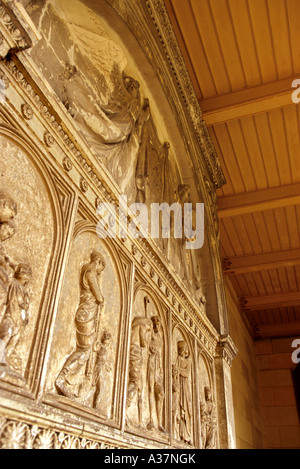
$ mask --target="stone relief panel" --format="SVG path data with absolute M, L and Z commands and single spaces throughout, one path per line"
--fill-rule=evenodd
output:
M 175 327 L 173 331 L 172 340 L 172 420 L 173 436 L 176 441 L 193 447 L 196 443 L 195 438 L 194 421 L 195 417 L 193 404 L 195 400 L 193 385 L 193 354 L 191 346 L 186 336 L 179 327 Z
M 141 433 L 150 433 L 162 436 L 168 431 L 168 424 L 166 416 L 167 408 L 166 402 L 168 391 L 167 384 L 166 355 L 167 351 L 166 344 L 166 325 L 161 309 L 152 295 L 149 291 L 143 288 L 139 288 L 136 292 L 135 296 L 131 326 L 131 336 L 129 356 L 129 364 L 127 390 L 126 415 L 126 420 L 127 428 L 133 430 L 137 430 Z
M 29 361 L 37 326 L 41 304 L 41 300 L 49 271 L 49 265 L 52 253 L 55 234 L 52 206 L 49 193 L 39 171 L 29 156 L 14 142 L 1 135 L 0 140 L 1 166 L 0 183 L 0 361 L 1 379 L 21 386 L 25 384 L 30 365 Z
M 113 253 L 108 246 L 91 231 L 84 231 L 75 237 L 71 249 L 58 311 L 48 373 L 49 377 L 46 391 L 72 400 L 79 404 L 95 409 L 99 415 L 105 419 L 110 419 L 114 417 L 112 413 L 113 403 L 116 397 L 114 393 L 117 370 L 117 360 L 120 342 L 120 324 L 123 306 L 121 281 L 122 273 L 122 267 L 116 265 Z
M 199 401 L 201 429 L 201 445 L 203 449 L 215 449 L 217 446 L 217 414 L 215 397 L 214 392 L 214 385 L 210 368 L 204 352 L 199 354 L 198 360 L 199 392 Z
M 42 39 L 30 52 L 32 57 L 47 79 L 78 128 L 81 136 L 98 161 L 107 168 L 119 186 L 120 192 L 126 195 L 129 205 L 136 202 L 149 205 L 153 203 L 182 204 L 191 202 L 191 187 L 182 183 L 182 176 L 174 151 L 169 142 L 161 142 L 158 136 L 158 126 L 165 126 L 163 116 L 159 116 L 159 124 L 151 108 L 151 101 L 146 94 L 150 91 L 143 89 L 129 66 L 125 48 L 121 41 L 109 28 L 103 20 L 79 1 L 75 0 L 48 0 L 44 2 L 32 0 L 27 7 L 28 12 L 42 34 Z M 174 220 L 172 220 L 171 235 L 170 239 L 154 239 L 177 274 L 197 300 L 201 307 L 205 310 L 205 302 L 198 251 L 186 251 L 185 246 L 187 239 L 175 239 L 173 235 Z

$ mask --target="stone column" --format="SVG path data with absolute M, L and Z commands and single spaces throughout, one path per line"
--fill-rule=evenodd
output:
M 215 367 L 216 379 L 217 403 L 218 422 L 219 434 L 219 449 L 236 449 L 236 443 L 235 426 L 233 402 L 231 376 L 231 371 L 232 361 L 237 354 L 237 350 L 230 336 L 221 336 L 216 351 Z

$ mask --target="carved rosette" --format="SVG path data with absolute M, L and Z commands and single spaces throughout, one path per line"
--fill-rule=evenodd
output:
M 28 104 L 26 103 L 21 106 L 21 110 L 23 117 L 27 120 L 31 120 L 33 117 L 33 110 L 31 106 Z

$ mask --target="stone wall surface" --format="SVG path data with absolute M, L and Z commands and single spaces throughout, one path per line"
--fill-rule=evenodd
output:
M 170 28 L 162 2 L 57 0 L 16 2 L 11 0 L 0 3 L 1 58 L 0 71 L 4 98 L 0 108 L 0 405 L 0 448 L 235 448 L 235 435 L 230 367 L 237 351 L 230 337 L 219 250 L 219 236 L 215 190 L 225 182 Z M 163 202 L 177 205 L 205 203 L 205 240 L 202 250 L 187 250 L 186 245 L 196 240 L 185 237 L 164 239 L 145 236 L 145 227 L 135 224 L 135 232 L 127 232 L 127 227 L 138 219 L 131 204 L 142 204 L 146 207 Z M 116 229 L 119 237 L 104 236 L 105 228 Z M 98 206 L 105 203 L 107 208 L 102 225 Z M 122 194 L 131 208 L 124 210 Z

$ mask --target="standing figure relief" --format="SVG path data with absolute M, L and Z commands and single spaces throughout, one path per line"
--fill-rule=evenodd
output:
M 144 366 L 143 357 L 143 351 L 148 345 L 148 335 L 152 329 L 152 320 L 144 317 L 135 317 L 132 323 L 131 341 L 129 361 L 129 375 L 128 380 L 127 403 L 127 408 L 130 407 L 135 397 L 137 397 L 138 423 L 140 427 L 143 422 L 143 364 Z
M 157 431 L 165 433 L 164 412 L 164 402 L 165 398 L 164 381 L 163 354 L 163 339 L 161 321 L 160 317 L 154 313 L 148 314 L 152 317 L 148 318 L 147 307 L 150 302 L 146 295 L 144 299 L 145 309 L 145 316 L 139 316 L 135 317 L 132 323 L 131 345 L 130 350 L 127 401 L 127 411 L 135 400 L 138 412 L 137 426 L 142 427 L 150 431 Z M 127 423 L 133 425 L 128 416 L 127 417 Z
M 18 352 L 18 347 L 20 343 L 22 334 L 29 321 L 28 309 L 29 311 L 30 298 L 28 286 L 32 276 L 32 271 L 30 265 L 22 263 L 16 264 L 7 254 L 4 243 L 15 235 L 16 231 L 16 225 L 14 219 L 17 214 L 17 206 L 13 199 L 6 193 L 0 191 L 0 365 L 11 369 L 17 372 L 22 372 L 22 360 Z
M 98 382 L 98 378 L 95 374 L 99 373 L 103 359 L 104 351 L 110 336 L 103 336 L 101 342 L 99 337 L 100 331 L 101 315 L 104 311 L 105 305 L 105 301 L 102 294 L 101 285 L 102 274 L 106 266 L 103 255 L 97 251 L 93 251 L 90 258 L 90 262 L 81 268 L 80 283 L 80 301 L 75 316 L 76 338 L 76 349 L 67 359 L 55 382 L 58 393 L 72 399 L 82 397 L 84 398 L 91 390 L 96 394 L 94 404 L 98 406 L 98 398 L 100 387 Z M 84 370 L 84 377 L 78 375 Z M 76 381 L 80 379 L 79 383 Z
M 217 430 L 216 409 L 215 404 L 213 400 L 212 392 L 210 387 L 205 387 L 204 391 L 205 395 L 205 401 L 200 403 L 201 417 L 201 429 L 202 445 L 203 449 L 214 449 L 216 446 L 216 434 Z
M 173 381 L 173 407 L 172 411 L 173 415 L 173 429 L 175 437 L 176 438 L 190 445 L 193 445 L 193 423 L 192 398 L 190 389 L 191 371 L 192 365 L 188 347 L 185 341 L 179 341 L 177 345 L 177 357 L 172 369 Z
M 164 392 L 164 378 L 162 364 L 162 356 L 163 340 L 161 332 L 161 322 L 159 316 L 153 316 L 151 319 L 153 326 L 149 349 L 148 367 L 147 372 L 147 377 L 149 392 L 150 421 L 147 427 L 149 431 L 155 429 L 155 419 L 157 420 L 158 430 L 162 432 L 166 431 L 163 425 L 163 409 L 165 393 Z

